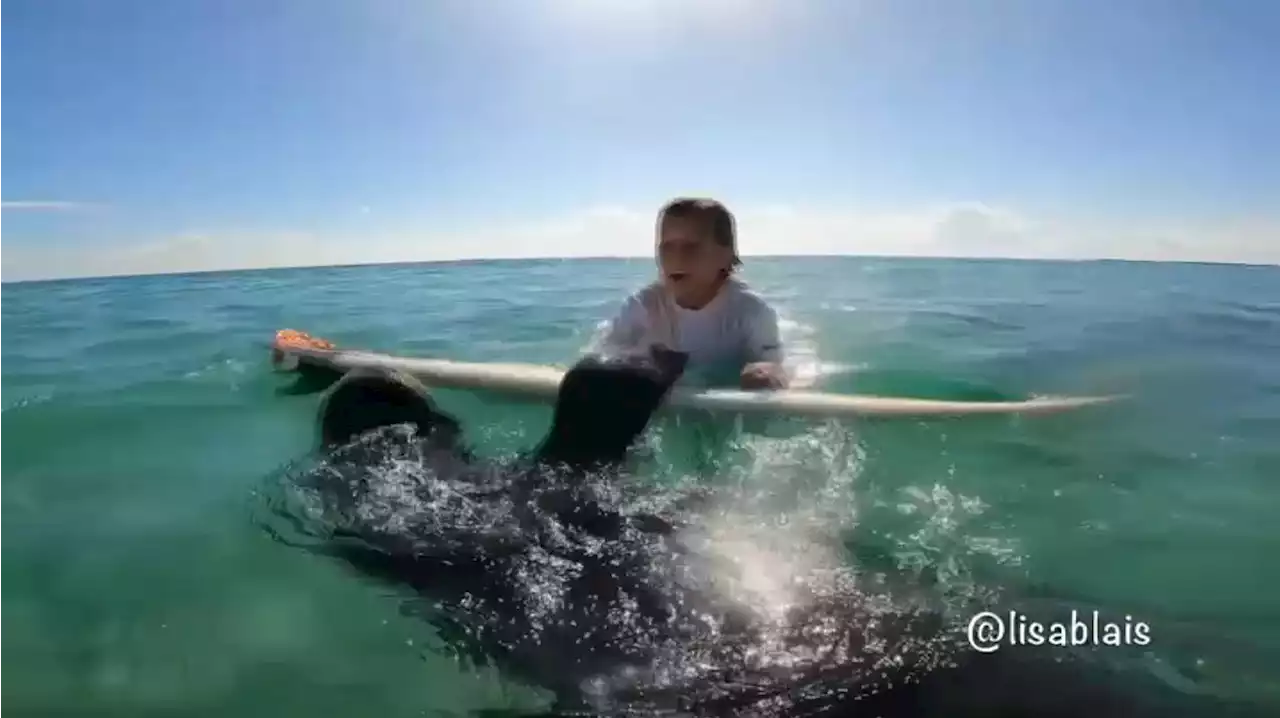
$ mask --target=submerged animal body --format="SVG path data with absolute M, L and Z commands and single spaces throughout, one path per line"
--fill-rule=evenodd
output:
M 555 692 L 560 708 L 610 713 L 649 709 L 717 715 L 777 702 L 801 685 L 821 686 L 839 677 L 839 689 L 875 690 L 889 670 L 905 676 L 904 660 L 913 668 L 949 659 L 935 628 L 913 627 L 916 622 L 934 620 L 930 613 L 908 611 L 859 585 L 852 573 L 836 570 L 808 577 L 808 584 L 790 587 L 793 606 L 776 615 L 729 586 L 735 577 L 709 546 L 716 539 L 685 523 L 697 515 L 702 495 L 685 496 L 685 506 L 650 507 L 642 490 L 625 485 L 617 473 L 598 478 L 553 472 L 521 476 L 522 488 L 510 488 L 511 474 L 497 469 L 448 478 L 432 471 L 417 434 L 399 428 L 365 438 L 358 455 L 375 445 L 388 457 L 379 467 L 345 465 L 342 451 L 327 461 L 325 469 L 310 475 L 317 496 L 328 502 L 316 511 L 327 516 L 328 536 L 319 548 L 369 576 L 411 589 L 418 612 L 437 626 L 449 643 L 478 663 L 495 663 L 511 676 Z M 790 706 L 804 696 L 790 696 L 783 702 Z M 911 635 L 930 637 L 912 645 Z
M 713 530 L 720 507 L 711 493 L 658 490 L 629 477 L 621 464 L 679 370 L 588 362 L 567 374 L 548 437 L 531 456 L 508 465 L 479 462 L 461 445 L 458 422 L 437 411 L 422 387 L 400 376 L 351 376 L 333 389 L 322 412 L 321 432 L 332 449 L 320 463 L 297 476 L 293 486 L 306 508 L 290 514 L 314 550 L 336 557 L 363 574 L 410 590 L 406 600 L 456 649 L 477 663 L 497 665 L 507 676 L 554 692 L 557 711 L 585 715 L 671 714 L 716 716 L 921 715 L 1137 715 L 1145 704 L 1096 680 L 1093 669 L 1080 662 L 1063 662 L 1043 648 L 981 655 L 966 651 L 963 634 L 930 603 L 910 600 L 837 561 L 800 560 L 824 552 L 820 541 L 792 548 L 799 566 L 775 561 L 778 576 L 763 591 L 742 577 L 753 568 L 728 562 Z M 1163 703 L 1151 715 L 1175 714 Z

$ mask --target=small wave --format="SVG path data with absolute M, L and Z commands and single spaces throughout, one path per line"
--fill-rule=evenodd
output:
M 15 401 L 5 403 L 1 412 L 8 412 L 46 403 L 52 400 L 54 396 L 54 392 L 50 391 L 21 397 Z
M 779 329 L 785 352 L 785 366 L 794 388 L 801 389 L 810 388 L 824 375 L 822 362 L 819 357 L 819 349 L 815 338 L 817 331 L 813 326 L 805 324 L 784 315 L 779 317 Z
M 241 377 L 250 371 L 250 365 L 245 361 L 232 358 L 226 358 L 209 363 L 200 368 L 186 372 L 183 376 L 187 379 L 200 379 L 233 377 Z

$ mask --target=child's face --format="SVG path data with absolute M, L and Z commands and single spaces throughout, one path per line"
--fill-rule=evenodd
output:
M 694 219 L 680 218 L 667 218 L 662 223 L 658 239 L 657 256 L 662 281 L 678 302 L 695 304 L 711 300 L 718 289 L 721 280 L 732 264 L 732 252 L 729 248 L 716 243 L 707 225 Z

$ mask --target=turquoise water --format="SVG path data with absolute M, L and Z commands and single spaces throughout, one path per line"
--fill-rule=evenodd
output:
M 351 346 L 464 359 L 569 363 L 620 299 L 653 271 L 646 260 L 497 262 L 292 270 L 16 284 L 3 286 L 3 605 L 5 705 L 18 715 L 171 716 L 461 715 L 484 708 L 528 704 L 537 697 L 486 672 L 474 673 L 431 651 L 431 631 L 419 620 L 400 615 L 391 591 L 271 541 L 252 519 L 255 495 L 267 476 L 311 446 L 317 396 L 284 394 L 289 381 L 268 369 L 266 344 L 277 327 L 303 328 Z M 1280 506 L 1280 269 L 1263 267 L 826 258 L 750 260 L 746 279 L 779 306 L 801 371 L 813 374 L 823 390 L 989 400 L 1038 393 L 1128 392 L 1127 403 L 1058 417 L 858 422 L 846 427 L 806 426 L 739 437 L 752 456 L 735 467 L 769 482 L 808 472 L 840 474 L 851 483 L 858 524 L 849 541 L 866 557 L 945 584 L 998 584 L 1022 595 L 1133 614 L 1153 627 L 1148 655 L 1125 655 L 1135 668 L 1186 694 L 1208 694 L 1280 710 L 1280 536 L 1273 519 Z M 498 453 L 531 444 L 547 420 L 548 408 L 453 392 L 440 397 Z

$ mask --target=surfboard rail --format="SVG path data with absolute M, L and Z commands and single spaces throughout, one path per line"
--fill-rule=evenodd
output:
M 840 394 L 802 390 L 773 390 L 701 389 L 676 386 L 667 398 L 667 406 L 717 412 L 781 415 L 816 419 L 862 417 L 937 417 L 1010 414 L 1029 415 L 1048 414 L 1108 403 L 1122 397 L 1112 396 L 1038 397 L 1020 401 L 983 402 Z M 366 351 L 340 349 L 328 342 L 295 332 L 282 341 L 272 342 L 272 362 L 279 368 L 292 371 L 305 364 L 342 373 L 363 367 L 405 372 L 432 387 L 475 390 L 547 400 L 554 398 L 566 370 L 555 366 L 518 363 L 466 362 L 432 358 L 398 356 Z

